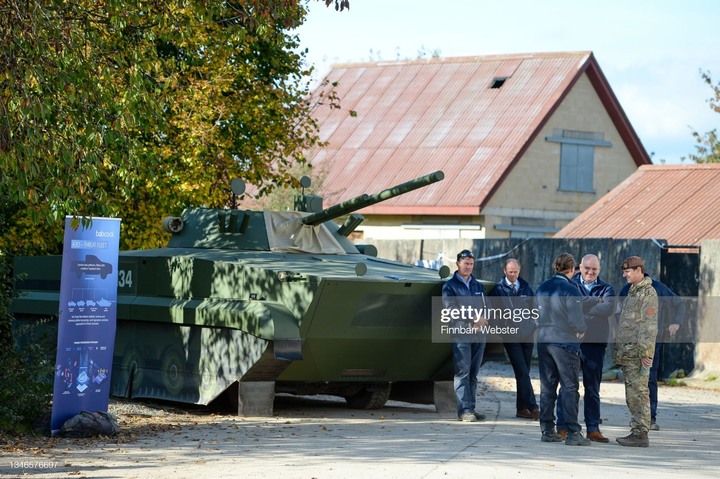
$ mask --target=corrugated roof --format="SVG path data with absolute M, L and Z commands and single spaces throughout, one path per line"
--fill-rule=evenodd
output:
M 327 78 L 331 82 L 337 82 L 337 92 L 341 100 L 342 110 L 319 109 L 316 113 L 322 139 L 329 145 L 309 154 L 309 161 L 325 176 L 322 192 L 327 206 L 366 193 L 372 193 L 440 169 L 445 173 L 446 181 L 362 210 L 369 214 L 408 214 L 469 215 L 478 214 L 581 75 L 587 74 L 637 164 L 649 164 L 650 160 L 615 97 L 591 52 L 563 52 L 559 53 L 505 55 L 334 65 Z M 491 88 L 494 79 L 507 78 L 501 88 Z M 357 112 L 356 118 L 348 115 L 349 109 Z
M 651 238 L 664 239 L 671 245 L 699 245 L 703 239 L 720 239 L 720 164 L 686 165 L 643 165 L 626 180 L 612 190 L 555 235 L 559 238 Z

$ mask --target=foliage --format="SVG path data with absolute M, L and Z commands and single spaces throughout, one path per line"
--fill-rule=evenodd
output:
M 48 357 L 48 351 L 54 350 L 55 346 L 48 336 L 37 336 L 37 325 L 29 325 L 18 330 L 16 334 L 22 340 L 17 342 L 9 330 L 12 318 L 9 308 L 13 295 L 12 281 L 9 274 L 9 259 L 5 256 L 0 256 L 0 276 L 2 283 L 2 290 L 0 294 L 0 318 L 10 318 L 0 322 L 0 342 L 0 385 L 0 431 L 15 433 L 28 431 L 36 420 L 46 412 L 50 403 L 52 388 L 52 359 Z M 31 335 L 34 340 L 28 340 Z
M 62 239 L 62 226 L 65 215 L 122 217 L 122 249 L 161 246 L 167 242 L 158 225 L 164 215 L 177 215 L 187 206 L 221 207 L 230 204 L 230 178 L 241 177 L 262 195 L 277 187 L 296 184 L 288 167 L 306 162 L 302 152 L 318 145 L 317 125 L 311 115 L 314 105 L 308 98 L 311 73 L 293 30 L 304 21 L 306 10 L 303 0 L 258 0 L 211 2 L 200 0 L 152 0 L 148 1 L 106 0 L 5 0 L 0 8 L 0 194 L 13 200 L 5 205 L 8 227 L 0 231 L 0 249 L 20 253 L 59 253 Z M 37 235 L 20 234 L 30 228 L 37 229 Z
M 11 332 L 11 322 L 3 320 L 5 318 L 11 318 L 10 311 L 11 302 L 14 296 L 13 286 L 14 282 L 11 277 L 10 273 L 10 259 L 6 256 L 0 253 L 0 320 L 0 336 L 0 351 L 5 351 L 13 348 L 14 344 Z M 0 363 L 1 368 L 3 363 Z
M 12 433 L 25 432 L 31 430 L 36 422 L 49 410 L 52 394 L 52 364 L 48 363 L 54 358 L 49 358 L 44 346 L 49 344 L 49 339 L 45 337 L 45 342 L 33 342 L 17 350 L 10 349 L 0 352 L 0 380 L 3 386 L 0 396 L 0 431 Z
M 720 163 L 720 140 L 718 137 L 717 128 L 703 134 L 693 130 L 692 134 L 696 141 L 696 154 L 688 154 L 688 159 L 696 163 Z M 701 72 L 702 79 L 713 89 L 713 97 L 708 100 L 710 108 L 715 112 L 720 113 L 720 83 L 714 85 L 709 72 Z
M 328 7 L 333 4 L 334 4 L 336 12 L 337 11 L 342 11 L 346 9 L 349 10 L 350 6 L 350 4 L 349 0 L 324 0 L 326 7 Z

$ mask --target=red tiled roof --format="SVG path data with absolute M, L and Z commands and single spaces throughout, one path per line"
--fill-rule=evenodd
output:
M 478 214 L 578 79 L 587 74 L 637 165 L 649 164 L 650 160 L 615 97 L 591 52 L 564 52 L 543 54 L 506 55 L 335 65 L 327 77 L 330 82 L 338 82 L 337 91 L 341 100 L 342 110 L 319 109 L 316 113 L 322 139 L 330 144 L 308 155 L 310 161 L 324 178 L 321 193 L 328 205 L 366 193 L 373 193 L 437 170 L 445 172 L 445 181 L 362 210 L 369 214 L 401 214 L 469 215 Z M 508 77 L 501 88 L 490 88 L 494 78 Z M 357 111 L 357 118 L 348 114 L 349 110 Z
M 555 238 L 654 238 L 666 240 L 669 245 L 699 245 L 703 239 L 720 239 L 720 164 L 694 164 L 690 165 L 643 165 L 626 180 L 612 190 L 556 234 Z

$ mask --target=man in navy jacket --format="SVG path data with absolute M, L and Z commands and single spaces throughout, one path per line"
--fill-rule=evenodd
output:
M 452 345 L 454 364 L 454 385 L 457 401 L 457 411 L 459 420 L 466 422 L 473 422 L 485 419 L 485 415 L 475 412 L 478 377 L 483 357 L 485 346 L 485 336 L 473 334 L 472 338 L 458 338 L 453 341 Z M 445 307 L 457 307 L 474 306 L 478 309 L 486 307 L 484 286 L 472 274 L 474 266 L 474 256 L 470 250 L 464 250 L 457 254 L 457 269 L 452 278 L 445 282 L 442 289 L 443 302 Z M 483 317 L 468 322 L 468 326 L 487 327 L 487 319 Z
M 510 334 L 502 336 L 504 348 L 513 369 L 516 381 L 516 417 L 537 420 L 540 414 L 531 381 L 530 372 L 534 342 L 535 323 L 528 318 L 519 322 L 508 324 L 512 326 L 518 326 L 518 334 Z M 513 258 L 506 260 L 503 270 L 505 276 L 491 289 L 490 296 L 496 296 L 503 299 L 506 307 L 512 310 L 519 308 L 528 308 L 532 306 L 531 300 L 534 295 L 533 290 L 527 282 L 519 276 L 521 268 L 519 261 Z
M 584 394 L 584 415 L 587 438 L 595 442 L 608 443 L 609 439 L 603 436 L 599 428 L 600 420 L 600 389 L 603 367 L 609 332 L 609 319 L 615 313 L 616 293 L 613 287 L 600 279 L 600 260 L 595 254 L 588 254 L 582 258 L 579 272 L 571 279 L 577 286 L 583 297 L 583 314 L 587 329 L 581 345 Z M 562 401 L 558 401 L 557 414 L 558 418 L 557 426 L 561 436 L 564 429 L 564 417 L 562 409 Z
M 569 253 L 563 253 L 556 258 L 553 264 L 555 275 L 541 284 L 536 292 L 536 300 L 540 314 L 537 339 L 539 367 L 541 385 L 540 408 L 541 442 L 562 442 L 562 437 L 555 429 L 555 404 L 557 397 L 558 383 L 562 386 L 563 394 L 561 399 L 565 423 L 568 432 L 565 441 L 565 445 L 590 445 L 591 441 L 582 436 L 578 420 L 580 356 L 580 343 L 587 329 L 583 316 L 581 302 L 581 294 L 577 287 L 571 280 L 575 272 L 575 260 Z

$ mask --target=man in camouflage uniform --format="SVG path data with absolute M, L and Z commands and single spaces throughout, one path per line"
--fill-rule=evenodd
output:
M 649 447 L 648 433 L 650 422 L 650 409 L 648 383 L 649 371 L 653 361 L 657 331 L 658 297 L 650 278 L 645 276 L 644 262 L 642 258 L 632 255 L 622 263 L 623 275 L 631 286 L 623 305 L 615 341 L 615 347 L 613 356 L 614 362 L 622 367 L 625 385 L 626 402 L 631 414 L 631 434 L 625 437 L 617 438 L 617 442 L 624 446 Z

